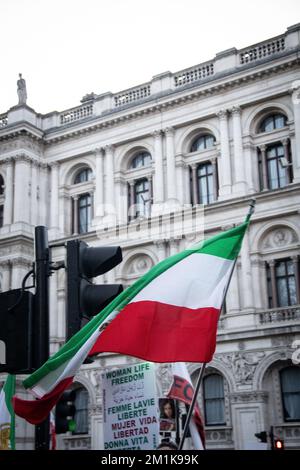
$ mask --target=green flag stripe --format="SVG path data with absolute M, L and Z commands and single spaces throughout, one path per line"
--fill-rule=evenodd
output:
M 190 248 L 172 256 L 162 261 L 149 270 L 148 272 L 125 290 L 97 315 L 91 320 L 78 332 L 51 358 L 46 363 L 23 382 L 25 388 L 31 388 L 46 375 L 74 356 L 95 330 L 100 326 L 110 313 L 116 310 L 120 311 L 148 284 L 155 278 L 180 261 L 193 253 L 202 253 L 209 254 L 232 260 L 238 255 L 244 234 L 248 226 L 249 222 L 246 222 L 234 228 L 216 235 Z

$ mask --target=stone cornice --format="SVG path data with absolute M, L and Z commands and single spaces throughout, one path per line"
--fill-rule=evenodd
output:
M 160 99 L 168 99 L 168 101 L 152 103 L 148 101 L 134 105 L 134 109 L 130 108 L 124 109 L 118 108 L 106 116 L 102 117 L 96 116 L 91 118 L 90 123 L 74 122 L 76 129 L 72 130 L 68 129 L 67 132 L 60 135 L 51 137 L 54 131 L 51 130 L 45 133 L 45 144 L 49 145 L 63 140 L 98 131 L 100 129 L 111 128 L 128 121 L 137 119 L 144 115 L 156 113 L 190 102 L 213 95 L 228 89 L 233 89 L 238 86 L 252 82 L 290 68 L 299 66 L 300 60 L 296 56 L 292 58 L 284 57 L 290 60 L 283 64 L 274 64 L 268 68 L 260 69 L 266 63 L 260 64 L 256 64 L 256 69 L 252 66 L 251 70 L 243 68 L 230 71 L 225 77 L 219 77 L 213 76 L 213 78 L 207 82 L 195 83 L 189 87 L 179 90 L 177 89 L 166 97 Z M 248 74 L 242 77 L 233 77 L 233 75 L 242 73 L 240 72 L 245 72 Z M 118 116 L 113 116 L 114 114 L 125 113 Z M 144 108 L 137 110 L 137 106 Z M 60 129 L 55 129 L 55 132 L 60 131 Z M 65 129 L 61 128 L 62 133 Z M 157 98 L 154 95 L 153 100 Z M 220 82 L 221 79 L 226 81 Z M 87 126 L 79 128 L 83 125 Z M 95 122 L 98 120 L 102 122 Z M 195 90 L 200 87 L 201 89 Z

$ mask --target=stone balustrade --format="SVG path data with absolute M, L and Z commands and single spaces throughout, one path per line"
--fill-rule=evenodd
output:
M 295 305 L 295 306 L 272 309 L 259 313 L 259 323 L 264 325 L 269 324 L 287 322 L 300 319 L 300 305 Z
M 205 78 L 214 74 L 214 62 L 210 62 L 202 64 L 195 67 L 184 70 L 178 73 L 174 74 L 174 83 L 175 87 L 180 87 L 197 81 L 197 82 Z
M 93 105 L 92 103 L 90 104 L 84 105 L 74 108 L 67 110 L 60 114 L 60 124 L 62 125 L 74 122 L 75 121 L 81 120 L 90 116 L 93 115 Z
M 146 84 L 139 87 L 129 89 L 119 93 L 114 96 L 114 103 L 115 107 L 119 107 L 130 103 L 144 99 L 151 95 L 151 86 L 150 84 Z
M 40 120 L 42 120 L 42 131 L 83 120 L 92 116 L 108 115 L 113 112 L 126 106 L 138 104 L 150 98 L 156 99 L 165 95 L 173 94 L 186 86 L 196 86 L 202 82 L 219 78 L 230 73 L 235 73 L 256 65 L 256 61 L 262 61 L 292 52 L 298 53 L 300 45 L 300 23 L 295 25 L 288 27 L 286 33 L 276 37 L 240 50 L 233 48 L 217 53 L 214 59 L 174 73 L 168 71 L 153 77 L 151 81 L 135 87 L 113 94 L 109 92 L 100 94 L 91 93 L 82 98 L 82 105 L 64 111 L 60 113 L 54 112 L 38 118 L 35 112 L 31 111 L 33 124 L 39 127 Z M 20 114 L 23 108 L 14 107 L 8 113 L 0 115 L 0 129 L 19 120 L 24 120 L 24 116 Z
M 279 36 L 270 41 L 267 41 L 239 51 L 239 56 L 240 64 L 242 65 L 259 60 L 263 59 L 267 57 L 278 53 L 285 50 L 285 36 Z
M 8 123 L 8 118 L 7 114 L 1 114 L 0 117 L 0 128 L 6 127 Z

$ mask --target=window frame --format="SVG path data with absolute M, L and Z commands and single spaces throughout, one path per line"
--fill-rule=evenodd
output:
M 286 115 L 282 113 L 278 112 L 274 112 L 264 117 L 261 121 L 258 128 L 258 132 L 261 133 L 267 133 L 275 131 L 277 131 L 286 127 L 287 125 L 287 120 L 288 120 Z M 264 125 L 267 120 L 271 119 L 272 119 L 273 123 L 273 128 L 269 130 L 265 130 L 265 126 L 263 130 L 263 128 Z M 276 118 L 278 118 L 278 117 L 282 118 L 283 116 L 284 125 L 279 127 L 276 127 Z
M 204 133 L 206 134 L 200 134 L 195 137 L 190 145 L 189 153 L 190 151 L 190 153 L 206 151 L 206 150 L 210 150 L 215 146 L 216 140 L 214 135 L 209 133 Z M 195 144 L 203 139 L 204 146 L 203 144 L 203 148 L 198 148 L 194 149 Z M 208 145 L 207 142 L 207 141 L 211 139 L 213 140 L 213 141 L 212 145 Z
M 225 389 L 224 378 L 221 374 L 217 373 L 214 372 L 209 374 L 204 377 L 203 382 L 202 392 L 203 396 L 203 406 L 204 414 L 205 426 L 209 427 L 218 426 L 226 426 L 226 419 L 225 398 Z M 211 401 L 215 401 L 217 400 L 222 402 L 222 406 L 223 414 L 224 421 L 214 422 L 215 423 L 208 422 L 207 411 L 207 402 Z M 211 377 L 215 376 L 222 380 L 222 388 L 223 396 L 219 397 L 207 398 L 206 399 L 205 384 Z
M 300 375 L 299 378 L 299 391 L 295 392 L 284 392 L 283 389 L 283 385 L 282 376 L 285 371 L 290 370 L 300 371 L 299 367 L 292 365 L 294 366 L 290 366 L 282 368 L 279 372 L 280 392 L 281 396 L 282 410 L 283 421 L 286 423 L 300 422 L 300 415 L 299 413 L 299 417 L 288 419 L 286 415 L 287 411 L 284 398 L 285 398 L 284 395 L 297 393 L 300 400 Z
M 76 185 L 90 182 L 91 181 L 93 176 L 93 172 L 91 168 L 87 166 L 83 168 L 82 168 L 76 172 L 76 173 L 73 179 L 73 184 Z M 80 180 L 81 181 L 76 181 L 81 175 L 85 175 L 84 179 Z
M 78 234 L 84 234 L 89 232 L 90 230 L 93 216 L 92 211 L 93 204 L 92 201 L 92 195 L 89 193 L 85 193 L 78 196 L 78 206 L 77 210 L 78 210 L 77 216 L 78 224 L 77 230 Z M 86 217 L 86 221 L 85 226 L 86 230 L 82 231 L 81 230 L 81 214 L 82 210 L 85 210 Z M 89 203 L 82 206 L 80 206 L 80 204 L 83 199 L 86 199 L 89 198 Z

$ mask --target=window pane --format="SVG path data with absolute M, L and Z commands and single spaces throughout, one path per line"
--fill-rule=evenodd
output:
M 151 155 L 147 152 L 142 152 L 140 153 L 134 157 L 130 166 L 132 168 L 140 168 L 144 166 L 149 166 L 151 163 Z
M 280 261 L 282 262 L 277 262 L 276 265 L 276 276 L 285 276 L 286 272 L 286 265 L 285 261 Z
M 297 303 L 296 285 L 295 277 L 289 277 L 288 281 L 289 299 L 289 305 L 296 305 L 298 302 Z
M 269 188 L 272 189 L 277 189 L 279 186 L 277 170 L 277 163 L 275 159 L 271 159 L 273 160 L 268 160 L 268 170 Z
M 265 119 L 263 121 L 260 127 L 260 131 L 263 132 L 269 132 L 275 129 L 279 129 L 285 126 L 286 124 L 286 118 L 284 115 L 280 114 L 274 114 L 270 116 L 269 116 Z
M 84 168 L 86 169 L 80 171 L 76 176 L 74 182 L 74 184 L 78 184 L 84 182 L 90 181 L 92 177 L 92 170 L 88 168 Z
M 206 425 L 222 424 L 225 422 L 224 399 L 224 391 L 223 380 L 222 376 L 215 374 L 207 376 L 204 380 L 204 386 L 203 393 L 204 391 L 205 414 Z
M 294 275 L 294 264 L 292 260 L 288 260 L 286 263 L 287 267 L 287 273 L 291 275 Z
M 84 434 L 88 433 L 88 394 L 87 390 L 83 389 L 77 389 L 76 392 L 76 398 L 75 403 L 76 411 L 74 419 L 76 424 L 75 434 Z
M 212 175 L 210 175 L 207 177 L 208 187 L 208 197 L 209 201 L 207 202 L 213 202 L 214 198 L 213 183 L 213 179 Z
M 208 204 L 208 200 L 207 185 L 206 177 L 201 177 L 199 180 L 199 187 L 200 203 L 203 204 Z
M 214 145 L 215 140 L 214 136 L 207 134 L 208 135 L 203 135 L 199 137 L 196 138 L 192 144 L 190 152 L 198 151 L 210 148 Z
M 277 289 L 278 301 L 279 307 L 287 306 L 289 305 L 288 298 L 288 292 L 286 278 L 281 278 L 277 279 Z

